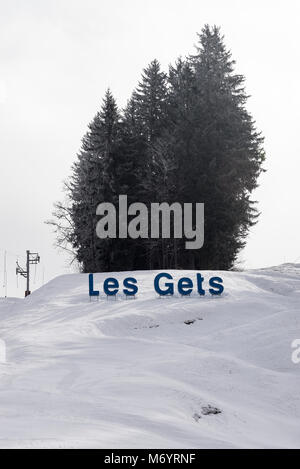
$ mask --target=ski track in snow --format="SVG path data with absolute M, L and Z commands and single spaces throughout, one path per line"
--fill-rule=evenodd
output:
M 153 282 L 156 272 L 95 274 L 95 286 L 100 288 L 101 301 L 88 301 L 88 276 L 83 274 L 65 275 L 53 280 L 26 299 L 0 299 L 0 338 L 6 341 L 7 363 L 0 363 L 0 447 L 5 448 L 211 448 L 300 448 L 300 365 L 293 364 L 291 343 L 300 336 L 300 264 L 285 264 L 277 267 L 243 272 L 202 272 L 205 279 L 217 275 L 223 278 L 225 290 L 221 298 L 206 296 L 178 297 L 159 299 L 154 291 Z M 106 300 L 102 292 L 103 279 L 113 275 L 121 282 L 127 276 L 136 276 L 139 287 L 138 299 L 126 300 L 120 296 L 115 300 Z M 195 279 L 195 271 L 168 271 L 176 279 L 185 276 Z M 207 409 L 217 409 L 220 413 L 207 413 Z

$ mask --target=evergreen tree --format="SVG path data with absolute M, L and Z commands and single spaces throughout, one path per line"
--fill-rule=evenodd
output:
M 153 150 L 156 141 L 162 133 L 166 123 L 167 99 L 167 78 L 165 73 L 160 70 L 160 65 L 157 60 L 153 60 L 143 72 L 141 81 L 132 96 L 130 104 L 134 109 L 134 121 L 131 120 L 133 131 L 138 133 L 142 138 L 144 143 L 144 147 L 140 154 L 140 179 L 135 191 L 136 201 L 144 202 L 150 210 L 150 202 L 160 201 L 160 195 L 161 187 L 158 183 L 157 172 L 158 165 L 156 159 L 156 154 Z M 149 239 L 147 240 L 138 240 L 135 244 L 139 246 L 139 256 L 142 261 L 143 268 L 153 268 L 158 265 L 158 248 L 160 240 Z
M 169 156 L 165 158 L 169 161 L 168 182 L 169 202 L 196 202 L 194 187 L 192 184 L 194 178 L 199 185 L 201 176 L 195 173 L 193 167 L 193 156 L 196 152 L 192 145 L 196 125 L 194 117 L 195 107 L 195 75 L 189 62 L 179 58 L 175 65 L 170 67 L 168 80 L 169 85 L 168 113 L 167 118 L 168 124 L 161 139 L 164 147 L 168 147 Z M 188 259 L 190 255 L 185 249 L 185 244 L 184 240 L 178 240 L 174 239 L 171 243 L 171 248 L 169 254 L 169 267 L 174 267 L 176 268 L 191 265 Z
M 264 160 L 264 152 L 262 146 L 263 139 L 256 130 L 254 122 L 245 107 L 247 98 L 244 88 L 244 76 L 234 74 L 234 62 L 231 58 L 231 53 L 226 50 L 219 28 L 206 25 L 199 36 L 199 44 L 196 55 L 190 59 L 196 78 L 195 109 L 194 119 L 195 123 L 195 133 L 193 139 L 193 146 L 196 151 L 193 161 L 194 174 L 200 176 L 200 185 L 194 180 L 193 185 L 197 199 L 205 202 L 205 245 L 195 263 L 196 267 L 227 269 L 232 267 L 238 253 L 245 243 L 245 238 L 249 229 L 256 221 L 258 214 L 250 197 L 251 192 L 257 187 L 257 179 L 262 170 L 262 164 Z
M 106 93 L 102 107 L 90 124 L 67 186 L 67 204 L 57 204 L 52 224 L 56 227 L 59 244 L 64 247 L 70 243 L 84 272 L 128 270 L 156 268 L 228 269 L 232 267 L 242 247 L 250 227 L 257 221 L 258 213 L 251 196 L 261 172 L 264 159 L 263 140 L 246 108 L 247 96 L 244 89 L 244 77 L 234 73 L 234 62 L 226 49 L 219 28 L 205 26 L 200 34 L 196 54 L 185 60 L 179 59 L 170 69 L 167 77 L 156 59 L 142 73 L 142 78 L 121 116 L 110 90 Z M 96 206 L 102 202 L 113 202 L 117 207 L 118 195 L 128 195 L 128 204 L 135 202 L 144 202 L 150 211 L 150 202 L 205 203 L 205 241 L 201 251 L 185 250 L 185 240 L 148 239 L 113 239 L 99 240 L 96 235 Z
M 166 111 L 167 88 L 166 87 L 166 74 L 160 70 L 160 65 L 159 63 L 155 58 L 143 72 L 141 81 L 133 94 L 132 100 L 135 102 L 136 110 L 136 116 L 138 121 L 141 126 L 142 133 L 150 144 L 152 142 L 161 134 L 161 131 L 165 123 Z
M 135 202 L 144 200 L 145 196 L 144 181 L 147 176 L 147 165 L 145 163 L 148 145 L 142 131 L 141 123 L 137 116 L 137 108 L 135 100 L 131 97 L 123 113 L 123 117 L 120 128 L 119 140 L 117 149 L 118 159 L 115 176 L 116 186 L 116 194 L 121 195 L 127 195 L 128 205 Z M 118 263 L 116 270 L 128 270 L 145 269 L 147 261 L 147 254 L 144 241 L 139 239 L 135 240 L 128 238 L 114 240 L 114 249 Z
M 77 259 L 81 264 L 84 272 L 90 272 L 110 270 L 114 262 L 114 253 L 111 247 L 113 241 L 109 239 L 101 240 L 96 236 L 96 206 L 102 202 L 115 202 L 115 177 L 117 162 L 117 149 L 119 129 L 119 115 L 116 103 L 110 91 L 108 90 L 103 101 L 102 107 L 93 120 L 89 125 L 89 129 L 82 142 L 82 147 L 77 160 L 73 167 L 73 171 L 70 183 L 70 197 L 72 201 L 71 214 L 74 226 L 73 247 L 77 254 Z

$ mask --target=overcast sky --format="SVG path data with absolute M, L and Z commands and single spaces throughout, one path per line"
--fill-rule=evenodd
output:
M 26 248 L 40 252 L 42 264 L 37 268 L 34 288 L 56 275 L 69 271 L 66 258 L 53 248 L 54 236 L 44 221 L 50 218 L 53 202 L 62 198 L 62 181 L 68 176 L 88 123 L 99 108 L 105 90 L 109 85 L 120 107 L 124 106 L 139 78 L 142 70 L 153 58 L 157 58 L 165 69 L 180 55 L 184 56 L 193 52 L 196 36 L 205 23 L 221 25 L 226 41 L 237 63 L 236 70 L 246 76 L 246 90 L 251 95 L 248 106 L 265 138 L 267 157 L 265 166 L 268 172 L 260 178 L 260 187 L 254 195 L 262 213 L 258 224 L 252 231 L 246 248 L 241 255 L 245 267 L 253 268 L 300 260 L 299 173 L 300 166 L 299 141 L 299 94 L 300 72 L 299 58 L 300 0 L 184 0 L 0 0 L 0 209 L 1 219 L 0 242 L 0 261 L 1 297 L 5 291 L 2 287 L 4 250 L 7 250 L 8 280 L 8 295 L 22 296 L 26 285 L 23 279 L 16 288 L 15 268 L 16 254 L 23 265 Z

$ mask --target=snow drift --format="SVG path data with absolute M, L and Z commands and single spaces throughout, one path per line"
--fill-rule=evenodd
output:
M 26 299 L 0 299 L 0 337 L 6 343 L 6 363 L 0 363 L 0 447 L 69 447 L 128 448 L 132 447 L 207 448 L 300 447 L 300 366 L 291 362 L 292 342 L 300 337 L 300 265 L 284 265 L 275 268 L 244 272 L 201 272 L 205 278 L 215 275 L 223 277 L 225 291 L 221 297 L 200 296 L 158 298 L 153 289 L 154 272 L 124 272 L 113 274 L 120 281 L 128 275 L 136 277 L 140 286 L 137 300 L 116 299 L 88 301 L 88 276 L 83 274 L 65 275 L 53 280 Z M 184 275 L 192 277 L 194 272 L 168 271 L 177 279 Z M 101 285 L 108 274 L 95 274 L 95 281 Z

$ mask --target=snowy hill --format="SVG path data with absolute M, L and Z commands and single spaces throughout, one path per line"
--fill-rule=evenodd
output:
M 7 363 L 0 364 L 0 447 L 125 447 L 212 448 L 261 447 L 300 447 L 300 365 L 293 364 L 291 343 L 300 336 L 300 265 L 287 264 L 279 267 L 246 272 L 218 272 L 224 281 L 225 291 L 221 297 L 197 296 L 159 299 L 153 289 L 154 272 L 135 272 L 139 287 L 138 299 L 121 298 L 89 302 L 88 293 L 88 276 L 76 274 L 58 277 L 25 299 L 0 300 L 0 338 L 6 341 Z M 101 292 L 101 284 L 108 274 L 95 274 L 95 281 Z M 176 278 L 186 275 L 193 278 L 194 272 L 169 272 Z M 122 281 L 129 273 L 116 273 L 115 277 Z M 201 272 L 207 278 L 217 272 Z

